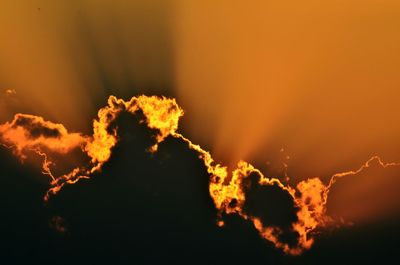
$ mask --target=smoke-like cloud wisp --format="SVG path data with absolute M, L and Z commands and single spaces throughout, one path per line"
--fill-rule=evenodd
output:
M 73 184 L 84 178 L 88 179 L 96 172 L 100 171 L 102 167 L 110 158 L 113 148 L 118 142 L 118 129 L 111 126 L 121 113 L 126 112 L 134 115 L 140 111 L 143 115 L 143 121 L 149 129 L 156 130 L 155 143 L 150 147 L 149 152 L 156 152 L 160 143 L 169 136 L 182 140 L 191 149 L 197 152 L 204 164 L 210 177 L 209 182 L 209 193 L 218 212 L 219 219 L 216 224 L 223 227 L 225 214 L 236 214 L 252 223 L 261 236 L 289 255 L 298 255 L 310 248 L 314 242 L 313 233 L 316 229 L 330 224 L 334 221 L 327 213 L 327 204 L 329 192 L 338 179 L 358 174 L 368 168 L 373 161 L 384 167 L 400 166 L 400 163 L 386 163 L 376 156 L 372 157 L 357 170 L 338 173 L 332 176 L 328 184 L 324 184 L 319 178 L 310 178 L 300 182 L 294 188 L 278 179 L 266 177 L 261 171 L 245 161 L 239 161 L 236 168 L 230 172 L 226 166 L 216 163 L 210 153 L 178 132 L 179 119 L 184 113 L 174 99 L 162 97 L 141 95 L 126 101 L 110 96 L 108 100 L 108 105 L 98 110 L 98 117 L 93 122 L 93 136 L 85 136 L 79 133 L 71 133 L 62 125 L 45 120 L 41 117 L 25 114 L 16 114 L 13 120 L 0 125 L 0 143 L 11 150 L 22 160 L 28 159 L 27 154 L 32 151 L 43 158 L 42 166 L 43 174 L 50 176 L 50 186 L 44 197 L 46 202 L 67 184 Z M 291 224 L 291 231 L 297 235 L 296 244 L 290 244 L 280 239 L 283 232 L 280 227 L 265 225 L 260 217 L 249 214 L 245 209 L 246 195 L 252 191 L 248 182 L 251 176 L 256 176 L 258 185 L 277 187 L 290 196 L 297 212 L 297 220 Z M 66 154 L 79 147 L 90 158 L 90 164 L 74 168 L 68 173 L 55 177 L 51 170 L 53 163 L 49 157 L 53 153 Z

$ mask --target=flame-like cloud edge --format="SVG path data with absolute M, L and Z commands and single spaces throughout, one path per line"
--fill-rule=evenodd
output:
M 163 97 L 140 95 L 127 101 L 111 96 L 107 100 L 108 105 L 99 110 L 97 117 L 93 122 L 93 136 L 83 136 L 78 133 L 69 133 L 63 125 L 46 121 L 41 117 L 25 114 L 16 114 L 13 121 L 0 125 L 0 139 L 3 145 L 14 150 L 15 154 L 23 159 L 25 158 L 24 151 L 31 150 L 43 157 L 42 173 L 51 177 L 50 187 L 43 199 L 47 202 L 51 196 L 57 194 L 66 184 L 74 184 L 82 179 L 89 179 L 92 174 L 101 170 L 102 166 L 109 160 L 113 148 L 118 142 L 116 129 L 110 126 L 123 111 L 134 115 L 140 110 L 143 114 L 145 123 L 147 127 L 156 131 L 155 142 L 150 148 L 149 152 L 156 152 L 160 143 L 170 136 L 182 140 L 191 149 L 197 152 L 204 164 L 210 177 L 209 188 L 209 193 L 219 214 L 218 226 L 224 226 L 223 214 L 237 214 L 246 220 L 250 221 L 262 237 L 271 242 L 278 248 L 291 255 L 298 255 L 312 246 L 314 241 L 311 233 L 318 227 L 322 227 L 333 220 L 326 214 L 326 206 L 330 189 L 340 178 L 358 174 L 370 166 L 371 162 L 376 161 L 381 167 L 400 166 L 400 163 L 385 163 L 377 156 L 373 156 L 357 170 L 334 174 L 326 185 L 318 178 L 312 178 L 299 182 L 295 188 L 285 184 L 276 178 L 268 178 L 259 170 L 245 161 L 239 161 L 236 168 L 229 173 L 227 167 L 215 162 L 210 153 L 178 132 L 179 119 L 184 113 L 174 99 Z M 252 174 L 258 174 L 258 185 L 267 186 L 276 186 L 291 196 L 297 211 L 297 221 L 292 223 L 291 230 L 299 235 L 295 246 L 281 241 L 279 237 L 282 232 L 279 227 L 264 225 L 259 217 L 250 215 L 245 212 L 246 192 L 244 181 Z M 53 162 L 49 160 L 46 151 L 62 153 L 67 153 L 78 146 L 90 157 L 90 165 L 75 168 L 67 174 L 57 177 L 52 174 L 50 168 Z M 29 118 L 46 128 L 56 129 L 59 133 L 59 137 L 52 138 L 41 136 L 33 139 L 29 138 L 29 129 L 22 126 L 16 126 L 16 120 L 22 115 Z

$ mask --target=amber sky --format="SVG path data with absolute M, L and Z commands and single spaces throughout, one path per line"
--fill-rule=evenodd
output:
M 353 161 L 377 152 L 390 159 L 400 159 L 398 151 L 400 126 L 395 122 L 399 119 L 400 55 L 399 49 L 400 1 L 331 1 L 181 1 L 177 12 L 176 67 L 177 89 L 182 102 L 186 106 L 191 135 L 211 145 L 218 157 L 236 160 L 242 158 L 251 159 L 267 154 L 269 149 L 285 147 L 295 163 L 301 170 L 313 167 L 313 174 L 319 174 L 346 161 Z
M 193 141 L 200 143 L 215 154 L 218 159 L 232 165 L 242 159 L 265 165 L 267 159 L 279 167 L 283 161 L 289 165 L 289 173 L 294 178 L 304 178 L 310 176 L 328 176 L 332 173 L 357 166 L 376 153 L 389 161 L 400 161 L 399 145 L 400 87 L 400 2 L 396 0 L 377 1 L 371 0 L 282 1 L 174 0 L 123 1 L 89 0 L 58 1 L 42 0 L 7 0 L 2 2 L 0 12 L 0 87 L 2 94 L 0 109 L 2 122 L 10 119 L 15 112 L 33 113 L 64 124 L 72 131 L 88 130 L 98 107 L 102 105 L 109 94 L 125 97 L 143 93 L 174 95 L 186 112 L 182 128 Z M 16 95 L 7 95 L 6 89 L 15 89 Z M 379 180 L 373 179 L 374 184 L 379 185 Z M 283 146 L 284 156 L 280 151 Z

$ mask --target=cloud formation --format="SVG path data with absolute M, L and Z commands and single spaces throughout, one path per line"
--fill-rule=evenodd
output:
M 14 150 L 20 158 L 24 159 L 25 155 L 24 152 L 30 150 L 42 150 L 40 151 L 48 150 L 52 152 L 60 153 L 64 154 L 69 152 L 73 149 L 80 147 L 87 141 L 86 138 L 79 133 L 69 133 L 63 125 L 47 121 L 41 117 L 27 114 L 16 114 L 11 122 L 7 122 L 1 125 L 0 126 L 0 138 L 3 145 L 12 146 Z
M 227 167 L 215 161 L 211 154 L 185 136 L 178 132 L 179 119 L 183 115 L 183 111 L 174 99 L 142 95 L 126 101 L 110 96 L 108 100 L 108 105 L 98 110 L 98 117 L 93 122 L 93 136 L 84 136 L 78 133 L 69 133 L 63 125 L 46 121 L 41 117 L 24 114 L 16 114 L 13 120 L 0 125 L 1 141 L 3 145 L 13 149 L 18 157 L 25 158 L 24 151 L 31 150 L 43 157 L 42 169 L 44 174 L 50 175 L 52 179 L 49 190 L 45 196 L 45 201 L 49 200 L 50 196 L 57 194 L 66 184 L 74 184 L 81 179 L 89 179 L 93 173 L 100 171 L 105 163 L 109 160 L 113 149 L 119 141 L 117 127 L 112 125 L 121 113 L 129 113 L 135 115 L 140 112 L 147 127 L 155 132 L 154 143 L 150 148 L 149 152 L 157 152 L 159 144 L 169 137 L 175 138 L 186 144 L 188 148 L 194 150 L 205 166 L 210 177 L 209 182 L 209 193 L 218 212 L 217 226 L 224 226 L 224 216 L 232 214 L 237 215 L 250 222 L 259 233 L 261 237 L 271 242 L 285 253 L 293 255 L 298 255 L 312 246 L 314 242 L 313 233 L 319 228 L 332 224 L 334 220 L 327 214 L 327 204 L 329 192 L 338 179 L 358 174 L 369 168 L 372 161 L 376 161 L 383 168 L 395 166 L 400 166 L 400 163 L 386 163 L 376 156 L 372 157 L 358 169 L 334 174 L 326 185 L 318 178 L 310 178 L 302 181 L 293 187 L 277 178 L 271 178 L 266 176 L 258 169 L 246 161 L 239 161 L 235 169 L 229 171 Z M 290 243 L 284 239 L 287 231 L 276 225 L 271 225 L 260 217 L 249 212 L 245 206 L 248 195 L 255 186 L 266 187 L 275 187 L 292 200 L 293 206 L 296 210 L 296 219 L 292 221 L 287 230 L 291 233 L 296 235 L 296 239 Z M 91 159 L 89 164 L 74 168 L 68 173 L 61 176 L 54 176 L 51 171 L 52 162 L 49 158 L 49 153 L 53 152 L 65 154 L 78 147 Z

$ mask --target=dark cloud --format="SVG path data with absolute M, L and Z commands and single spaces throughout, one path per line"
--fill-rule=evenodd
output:
M 293 246 L 297 243 L 298 234 L 292 230 L 292 224 L 298 221 L 297 214 L 298 208 L 294 205 L 293 198 L 288 193 L 288 192 L 275 185 L 270 186 L 268 185 L 262 185 L 258 184 L 260 176 L 256 173 L 252 173 L 246 181 L 247 188 L 246 199 L 244 206 L 244 211 L 250 216 L 255 216 L 260 218 L 264 225 L 269 226 L 278 227 L 282 232 L 279 239 L 283 242 Z
M 21 127 L 25 128 L 28 133 L 29 133 L 29 137 L 34 139 L 42 136 L 46 138 L 57 138 L 61 137 L 61 133 L 58 128 L 54 128 L 46 127 L 46 124 L 37 120 L 35 117 L 31 116 L 26 116 L 18 115 L 14 121 L 13 128 L 20 126 Z
M 114 149 L 110 161 L 104 165 L 103 171 L 94 175 L 90 180 L 83 180 L 74 185 L 67 186 L 44 207 L 42 199 L 47 186 L 32 178 L 33 170 L 26 165 L 22 166 L 7 150 L 0 150 L 2 174 L 1 196 L 2 208 L 0 248 L 0 263 L 5 264 L 177 264 L 359 264 L 369 261 L 385 263 L 396 257 L 397 238 L 400 234 L 398 221 L 386 226 L 377 224 L 359 228 L 344 228 L 336 230 L 325 236 L 318 236 L 312 249 L 297 257 L 285 256 L 270 243 L 262 239 L 252 225 L 235 215 L 225 216 L 225 225 L 222 229 L 216 225 L 217 213 L 208 192 L 208 174 L 197 154 L 177 139 L 169 138 L 159 146 L 158 153 L 152 154 L 146 151 L 154 142 L 152 131 L 138 121 L 142 118 L 123 114 L 117 119 L 120 141 Z M 245 206 L 247 213 L 261 216 L 263 221 L 286 228 L 295 219 L 293 205 L 288 195 L 276 188 L 256 185 L 257 175 L 252 175 L 247 186 L 252 189 Z M 59 233 L 57 227 L 68 227 L 67 233 Z

